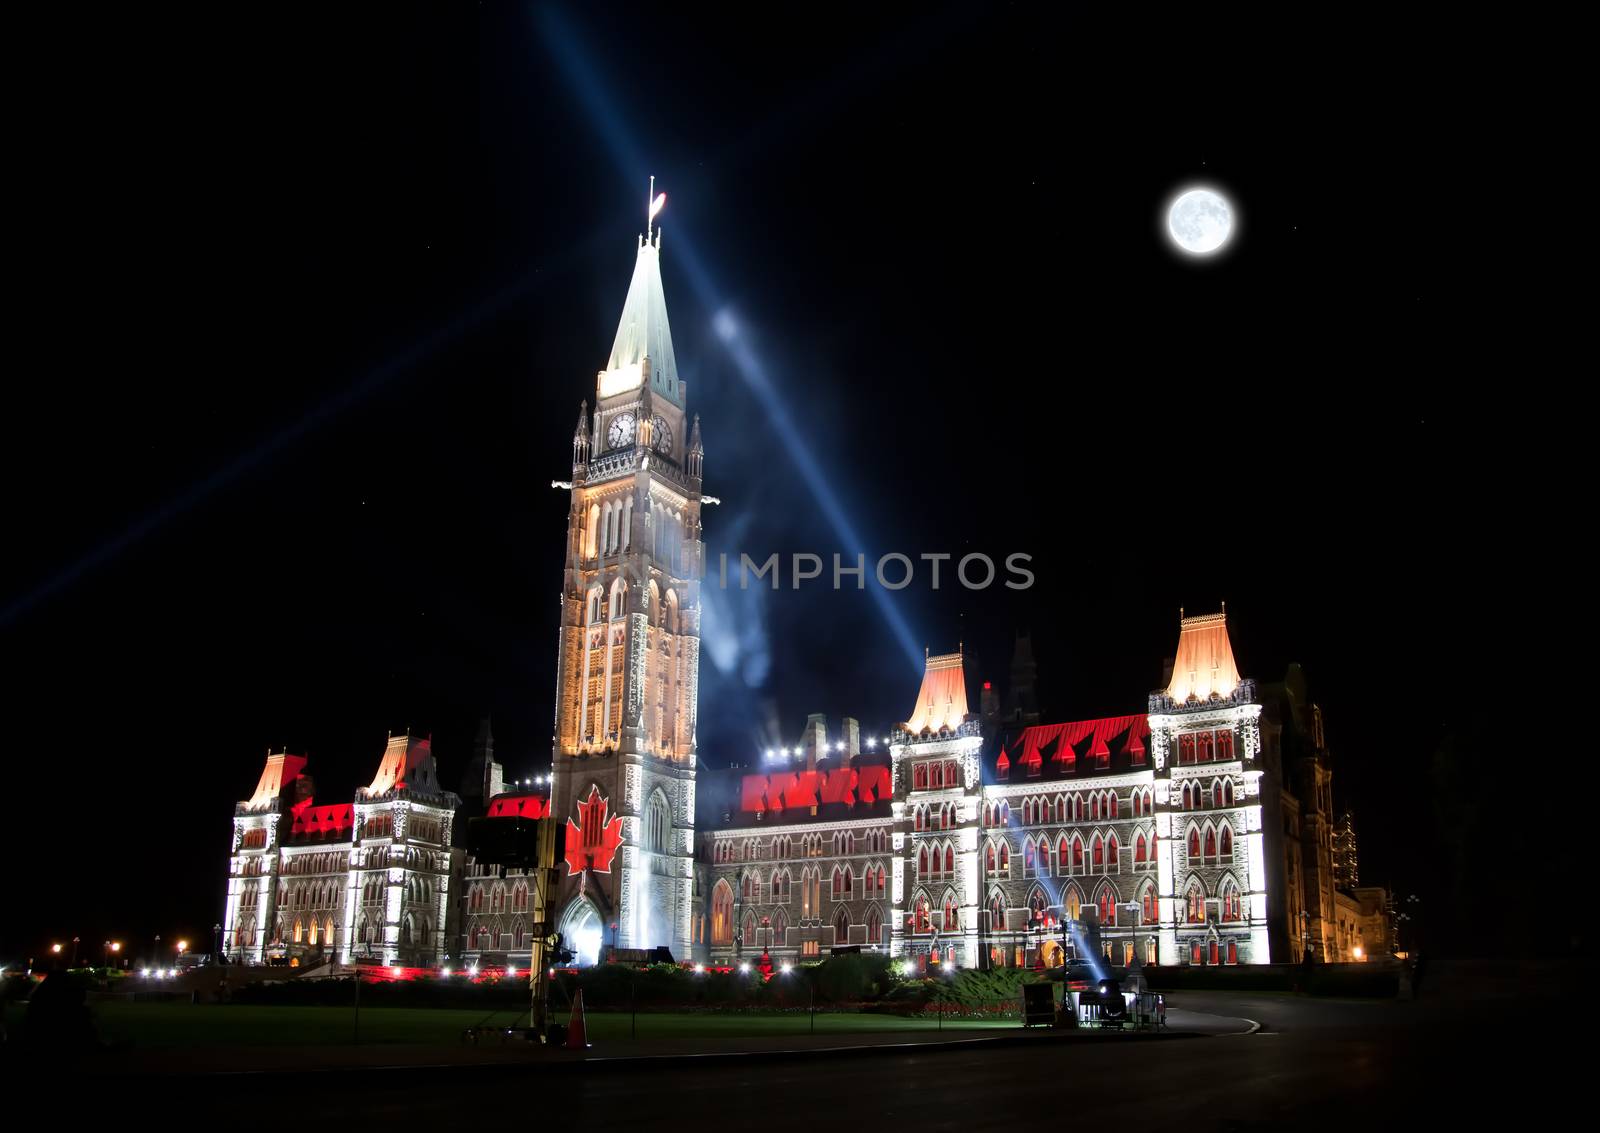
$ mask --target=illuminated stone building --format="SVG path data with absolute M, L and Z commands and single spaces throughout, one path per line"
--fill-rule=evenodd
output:
M 567 863 L 558 895 L 559 928 L 585 958 L 593 958 L 606 934 L 622 947 L 668 946 L 680 957 L 691 952 L 695 825 L 696 719 L 700 622 L 702 445 L 698 419 L 686 417 L 687 387 L 677 371 L 661 278 L 659 229 L 640 239 L 633 274 L 610 355 L 596 378 L 594 411 L 583 405 L 574 436 L 560 626 L 553 754 L 553 814 L 568 824 Z
M 282 961 L 304 967 L 330 961 L 371 960 L 393 965 L 432 967 L 443 962 L 455 933 L 456 901 L 451 882 L 459 874 L 460 851 L 451 848 L 452 828 L 461 797 L 440 787 L 429 740 L 404 734 L 391 736 L 372 784 L 357 791 L 353 802 L 317 806 L 305 756 L 270 753 L 254 794 L 236 805 L 223 924 L 223 951 L 234 962 Z
M 1358 841 L 1353 814 L 1347 809 L 1340 813 L 1332 831 L 1333 864 L 1335 883 L 1340 889 L 1353 889 L 1359 886 L 1359 862 Z
M 809 724 L 803 759 L 780 754 L 757 773 L 740 773 L 736 807 L 704 830 L 706 945 L 711 960 L 730 961 L 760 953 L 793 958 L 850 945 L 965 965 L 1049 965 L 1091 949 L 1116 961 L 1207 964 L 1265 962 L 1273 955 L 1271 925 L 1287 925 L 1282 907 L 1283 841 L 1265 819 L 1264 799 L 1280 789 L 1281 776 L 1264 756 L 1256 686 L 1237 672 L 1223 614 L 1182 619 L 1176 660 L 1168 687 L 1149 696 L 1148 712 L 1011 730 L 989 745 L 968 705 L 962 654 L 930 657 L 911 715 L 889 738 L 886 755 L 861 750 L 852 721 L 831 749 L 817 716 Z
M 800 745 L 766 753 L 758 770 L 716 774 L 717 798 L 698 799 L 696 726 L 702 573 L 703 444 L 674 358 L 660 271 L 660 233 L 650 227 L 640 244 L 612 349 L 574 430 L 566 532 L 557 649 L 550 793 L 507 792 L 485 723 L 459 795 L 441 789 L 429 741 L 392 736 L 375 779 L 348 804 L 316 806 L 302 756 L 270 755 L 255 794 L 236 808 L 225 921 L 226 951 L 237 960 L 374 960 L 389 964 L 525 965 L 534 932 L 532 880 L 513 859 L 469 858 L 457 822 L 553 816 L 565 835 L 551 924 L 588 964 L 608 945 L 722 962 L 767 955 L 794 959 L 852 947 L 969 966 L 1053 965 L 1070 953 L 1167 964 L 1235 964 L 1299 958 L 1344 959 L 1378 930 L 1367 899 L 1336 895 L 1330 769 L 1320 720 L 1297 668 L 1265 691 L 1237 671 L 1224 613 L 1182 618 L 1169 680 L 1132 713 L 1061 723 L 1040 722 L 1031 638 L 1018 638 L 1005 700 L 987 683 L 971 713 L 963 653 L 930 656 L 909 715 L 886 736 L 863 735 L 853 719 L 830 741 L 823 717 L 811 717 Z

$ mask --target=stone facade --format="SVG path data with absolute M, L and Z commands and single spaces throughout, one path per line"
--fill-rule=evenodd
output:
M 254 796 L 236 805 L 221 942 L 223 952 L 236 963 L 282 962 L 297 966 L 364 961 L 412 967 L 438 967 L 453 947 L 457 906 L 454 884 L 460 872 L 461 856 L 451 845 L 460 797 L 439 787 L 430 741 L 408 735 L 390 736 L 377 777 L 348 804 L 316 806 L 304 756 L 270 753 Z

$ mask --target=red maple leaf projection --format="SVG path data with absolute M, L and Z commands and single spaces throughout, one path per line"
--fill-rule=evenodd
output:
M 609 873 L 617 850 L 622 842 L 622 818 L 616 817 L 608 818 L 608 800 L 599 794 L 597 787 L 592 787 L 588 799 L 578 802 L 579 822 L 568 821 L 565 861 L 570 875 L 579 873 L 586 869 L 601 873 Z

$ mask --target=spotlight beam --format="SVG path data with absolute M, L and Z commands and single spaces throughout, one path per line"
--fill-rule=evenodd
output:
M 868 555 L 866 546 L 768 374 L 765 366 L 741 335 L 731 317 L 719 316 L 716 328 L 739 375 L 762 406 L 819 507 L 850 556 Z M 576 30 L 558 10 L 550 6 L 539 14 L 546 45 L 557 68 L 594 121 L 620 172 L 631 177 L 647 167 L 647 159 L 590 60 L 592 56 Z M 706 311 L 725 312 L 725 305 L 689 234 L 675 225 L 673 246 L 699 302 Z M 874 601 L 904 653 L 913 672 L 920 672 L 925 658 L 909 625 L 884 589 L 872 587 Z
M 525 297 L 549 285 L 562 272 L 586 259 L 607 236 L 599 232 L 554 261 L 542 263 L 440 326 L 373 369 L 345 389 L 312 408 L 291 425 L 269 437 L 171 497 L 110 538 L 0 609 L 0 626 L 11 624 L 45 601 L 167 526 L 296 442 L 300 441 L 455 341 L 491 321 Z

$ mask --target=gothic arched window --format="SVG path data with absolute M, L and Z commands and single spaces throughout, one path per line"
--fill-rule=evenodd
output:
M 732 926 L 733 892 L 725 880 L 719 880 L 714 889 L 712 897 L 712 912 L 711 939 L 713 944 L 732 944 Z
M 658 790 L 652 794 L 646 818 L 646 830 L 645 845 L 647 850 L 659 853 L 668 852 L 671 826 L 670 811 L 663 794 Z

